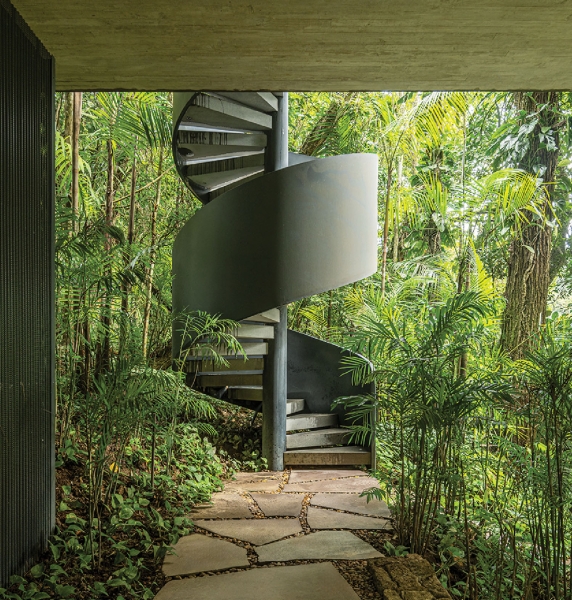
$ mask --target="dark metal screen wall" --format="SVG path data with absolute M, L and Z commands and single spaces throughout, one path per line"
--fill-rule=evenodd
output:
M 55 522 L 54 418 L 54 254 L 53 131 L 54 61 L 7 0 L 0 0 L 0 585 L 5 584 L 11 574 L 22 571 L 44 547 Z

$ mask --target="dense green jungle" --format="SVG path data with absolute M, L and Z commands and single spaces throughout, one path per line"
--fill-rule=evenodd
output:
M 367 280 L 289 305 L 289 326 L 360 353 L 341 366 L 357 380 L 376 383 L 376 396 L 337 399 L 352 410 L 356 440 L 373 429 L 377 442 L 377 493 L 393 510 L 395 534 L 384 550 L 397 556 L 415 552 L 424 555 L 454 598 L 567 600 L 572 598 L 572 258 L 570 243 L 572 216 L 572 97 L 567 93 L 349 93 L 290 93 L 290 150 L 318 157 L 358 152 L 376 153 L 379 158 L 379 271 Z M 171 95 L 166 93 L 60 93 L 56 97 L 57 473 L 57 529 L 47 555 L 23 577 L 16 576 L 0 597 L 17 599 L 70 598 L 152 598 L 164 581 L 159 564 L 170 547 L 193 527 L 186 515 L 194 504 L 207 500 L 235 470 L 264 470 L 260 447 L 260 417 L 189 389 L 171 363 L 171 249 L 177 232 L 201 205 L 176 174 L 171 153 Z M 193 315 L 187 324 L 193 339 L 232 342 L 233 323 L 214 315 Z

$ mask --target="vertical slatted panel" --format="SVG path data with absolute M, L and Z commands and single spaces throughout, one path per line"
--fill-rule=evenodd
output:
M 53 112 L 54 90 L 54 61 L 8 1 L 0 0 L 0 585 L 7 583 L 10 575 L 24 570 L 44 547 L 55 522 L 54 412 L 54 181 Z

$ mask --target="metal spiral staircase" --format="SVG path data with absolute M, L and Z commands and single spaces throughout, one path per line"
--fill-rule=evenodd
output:
M 370 388 L 353 384 L 349 375 L 341 375 L 340 359 L 348 353 L 339 347 L 287 329 L 287 303 L 355 282 L 377 271 L 377 157 L 373 155 L 349 155 L 318 159 L 287 152 L 287 95 L 261 92 L 187 92 L 174 95 L 173 152 L 177 169 L 183 181 L 205 205 L 180 230 L 173 248 L 173 308 L 176 315 L 201 310 L 241 322 L 237 335 L 246 356 L 230 355 L 224 347 L 220 351 L 230 363 L 224 369 L 199 356 L 185 356 L 188 384 L 211 395 L 263 412 L 263 448 L 271 468 L 278 469 L 286 465 L 372 465 L 371 448 L 348 445 L 348 420 L 342 408 L 332 412 L 331 403 L 337 397 L 371 392 Z M 175 319 L 173 330 L 173 356 L 181 356 L 181 323 Z

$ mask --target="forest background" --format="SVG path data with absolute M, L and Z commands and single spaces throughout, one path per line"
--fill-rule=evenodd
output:
M 395 514 L 395 544 L 386 544 L 387 553 L 419 552 L 430 559 L 448 591 L 459 598 L 572 598 L 572 324 L 569 317 L 571 298 L 571 105 L 568 93 L 290 93 L 290 150 L 317 157 L 368 151 L 379 155 L 379 272 L 367 280 L 289 305 L 289 327 L 361 352 L 365 359 L 344 364 L 357 380 L 377 382 L 376 397 L 343 399 L 356 415 L 355 437 L 375 429 L 381 494 Z M 152 598 L 161 583 L 160 562 L 170 546 L 193 527 L 185 516 L 190 506 L 208 498 L 235 469 L 264 469 L 259 443 L 259 420 L 251 422 L 242 412 L 190 390 L 171 367 L 171 248 L 177 232 L 201 205 L 176 175 L 171 155 L 171 95 L 157 93 L 65 93 L 56 98 L 57 229 L 56 233 L 58 529 L 45 559 L 1 594 L 7 598 Z M 193 320 L 194 337 L 231 335 L 232 326 L 214 315 Z M 373 407 L 379 418 L 367 420 Z

